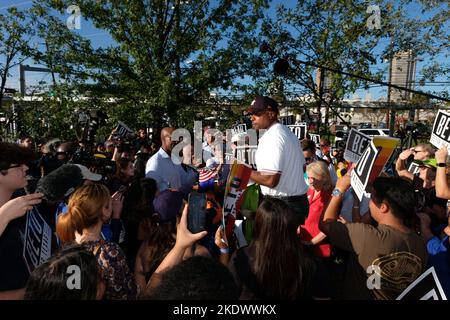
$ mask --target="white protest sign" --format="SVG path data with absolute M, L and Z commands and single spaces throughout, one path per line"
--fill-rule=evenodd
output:
M 232 130 L 232 134 L 235 135 L 233 134 L 243 133 L 247 132 L 247 126 L 244 122 L 244 124 L 238 124 L 234 126 L 231 130 Z
M 310 134 L 311 139 L 316 145 L 316 147 L 319 147 L 320 145 L 320 135 L 318 134 L 311 134 L 310 132 L 309 136 Z
M 117 126 L 116 129 L 115 133 L 121 137 L 125 137 L 129 134 L 132 134 L 133 132 L 126 124 L 120 121 L 119 121 Z
M 288 128 L 296 135 L 299 140 L 302 140 L 306 138 L 307 130 L 307 124 L 305 123 L 299 123 L 301 124 L 291 125 L 287 125 Z
M 362 201 L 363 196 L 367 194 L 365 191 L 369 181 L 370 174 L 371 172 L 378 154 L 378 150 L 375 145 L 371 142 L 361 156 L 355 167 L 351 173 L 351 185 L 353 189 L 357 195 L 360 201 Z
M 42 217 L 36 207 L 35 207 L 27 213 L 23 256 L 30 273 L 41 264 L 48 260 L 51 256 L 51 240 L 52 232 L 49 226 Z
M 432 144 L 438 148 L 448 145 L 450 145 L 450 113 L 440 110 L 436 116 L 431 135 L 430 142 Z M 450 150 L 448 150 L 449 154 L 450 156 Z
M 396 300 L 447 300 L 447 298 L 440 283 L 434 268 L 433 266 L 426 271 L 405 289 Z
M 257 145 L 251 145 L 247 146 L 237 146 L 235 150 L 236 154 L 236 158 L 239 162 L 244 163 L 252 167 L 253 170 L 257 170 L 256 165 L 255 157 L 257 149 Z
M 293 125 L 295 122 L 295 116 L 293 115 L 289 115 L 291 116 L 283 116 L 279 117 L 279 120 L 281 124 L 286 125 Z
M 371 138 L 360 132 L 354 129 L 350 130 L 344 153 L 344 159 L 353 163 L 359 162 L 358 161 L 371 140 Z

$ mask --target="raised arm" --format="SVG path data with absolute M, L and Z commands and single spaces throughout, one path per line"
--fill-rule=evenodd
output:
M 338 189 L 342 195 L 336 196 L 332 196 L 329 204 L 322 218 L 319 223 L 319 229 L 326 235 L 328 235 L 330 231 L 330 224 L 338 219 L 340 208 L 342 201 L 343 195 L 350 186 L 351 183 L 350 176 L 351 169 L 348 173 L 339 179 L 337 181 L 335 189 Z
M 414 177 L 412 173 L 408 171 L 405 165 L 405 162 L 408 157 L 413 153 L 412 149 L 408 149 L 400 153 L 400 154 L 396 162 L 396 170 L 399 176 L 405 178 L 406 178 L 412 181 Z
M 167 255 L 155 271 L 148 283 L 146 291 L 149 292 L 149 290 L 156 287 L 158 283 L 160 278 L 159 274 L 172 267 L 178 264 L 182 261 L 185 251 L 190 247 L 197 241 L 203 238 L 208 233 L 205 231 L 193 234 L 188 230 L 187 225 L 188 206 L 185 205 L 180 222 L 177 228 L 177 233 L 175 246 L 172 249 Z
M 438 166 L 437 168 L 435 184 L 436 194 L 437 197 L 444 199 L 450 199 L 450 189 L 447 181 L 446 168 L 447 167 L 442 167 Z M 444 147 L 440 149 L 435 153 L 435 158 L 437 163 L 446 163 L 448 151 L 447 152 L 447 147 Z

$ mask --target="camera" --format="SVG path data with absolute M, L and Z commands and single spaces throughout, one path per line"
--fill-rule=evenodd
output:
M 115 162 L 109 159 L 105 156 L 101 154 L 94 154 L 90 152 L 80 149 L 78 149 L 75 153 L 73 157 L 73 163 L 75 163 L 83 165 L 95 172 L 102 175 L 104 177 L 109 175 L 113 175 L 116 173 L 117 167 Z

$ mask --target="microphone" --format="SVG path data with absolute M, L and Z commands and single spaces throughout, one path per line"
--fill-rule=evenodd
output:
M 44 194 L 43 199 L 50 202 L 62 201 L 66 197 L 72 193 L 75 189 L 83 184 L 84 180 L 81 170 L 77 165 L 71 164 L 64 164 L 46 176 L 40 179 L 37 185 L 36 192 L 40 192 Z

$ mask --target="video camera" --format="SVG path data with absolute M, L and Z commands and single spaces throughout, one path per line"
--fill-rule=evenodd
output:
M 115 162 L 107 158 L 105 155 L 96 153 L 96 154 L 91 153 L 91 152 L 79 149 L 75 153 L 73 159 L 73 163 L 84 165 L 92 171 L 102 175 L 104 177 L 109 175 L 113 175 L 116 173 L 117 167 Z

